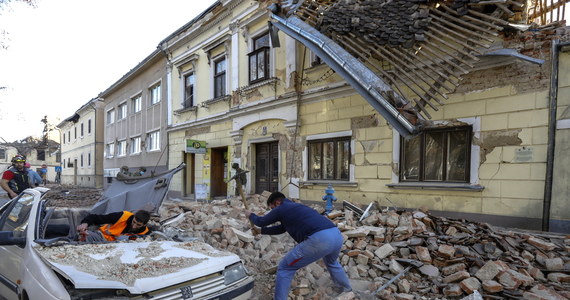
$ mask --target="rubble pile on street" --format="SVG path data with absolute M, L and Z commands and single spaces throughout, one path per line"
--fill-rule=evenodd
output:
M 50 190 L 45 194 L 44 199 L 49 199 L 51 205 L 61 207 L 91 207 L 103 196 L 103 190 L 101 189 L 82 187 L 77 187 L 61 185 L 49 185 Z
M 328 215 L 344 234 L 345 241 L 340 260 L 354 285 L 354 293 L 341 294 L 343 299 L 376 297 L 383 299 L 461 299 L 478 291 L 484 299 L 570 299 L 570 237 L 558 234 L 498 229 L 486 223 L 477 223 L 433 216 L 427 211 L 381 210 L 374 209 L 361 222 L 357 211 L 346 209 L 333 211 Z M 295 244 L 288 234 L 276 236 L 252 235 L 249 222 L 245 217 L 243 203 L 237 198 L 204 203 L 188 201 L 168 201 L 162 206 L 161 217 L 184 214 L 172 224 L 189 234 L 202 239 L 215 247 L 236 253 L 244 260 L 256 280 L 254 295 L 259 299 L 271 299 L 275 270 L 279 261 Z M 321 262 L 298 270 L 290 292 L 298 299 L 326 299 L 335 297 L 329 274 Z M 262 195 L 252 195 L 248 200 L 249 209 L 259 214 L 265 213 L 267 192 Z M 384 284 L 401 272 L 406 273 L 382 290 Z M 319 212 L 323 212 L 323 205 L 313 205 Z M 410 260 L 422 266 L 409 264 Z

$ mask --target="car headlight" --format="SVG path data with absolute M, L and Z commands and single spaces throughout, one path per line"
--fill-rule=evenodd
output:
M 225 285 L 229 285 L 247 276 L 247 273 L 242 263 L 241 262 L 229 266 L 225 268 L 223 272 L 224 278 L 224 283 Z

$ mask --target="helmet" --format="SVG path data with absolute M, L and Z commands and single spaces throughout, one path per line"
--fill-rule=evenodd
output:
M 20 154 L 15 155 L 12 159 L 12 163 L 20 162 L 24 162 L 25 164 L 26 158 L 26 157 Z

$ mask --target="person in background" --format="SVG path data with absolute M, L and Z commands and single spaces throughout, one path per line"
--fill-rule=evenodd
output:
M 267 205 L 271 208 L 270 212 L 263 216 L 258 216 L 246 210 L 245 215 L 257 226 L 261 226 L 261 234 L 275 235 L 287 232 L 298 244 L 280 261 L 277 271 L 274 296 L 274 300 L 287 300 L 291 282 L 297 270 L 322 258 L 330 274 L 334 284 L 334 289 L 340 292 L 348 292 L 352 290 L 348 277 L 338 260 L 340 250 L 343 244 L 343 238 L 337 226 L 327 218 L 308 206 L 288 200 L 281 192 L 274 192 L 267 198 Z M 257 233 L 259 229 L 253 228 L 252 232 Z M 267 226 L 279 222 L 279 225 Z
M 134 213 L 128 211 L 116 212 L 103 215 L 91 214 L 85 217 L 77 227 L 80 241 L 95 242 L 131 239 L 136 239 L 137 236 L 141 236 L 150 233 L 150 229 L 146 226 L 150 218 L 150 213 L 145 210 L 139 210 Z M 89 225 L 96 225 L 100 226 L 98 231 L 91 231 L 87 230 Z
M 26 161 L 26 157 L 22 155 L 18 154 L 12 158 L 12 165 L 9 169 L 4 172 L 0 181 L 0 186 L 7 192 L 10 199 L 16 197 L 23 191 L 28 188 L 32 187 L 31 180 L 27 169 L 25 166 Z
M 25 168 L 29 169 L 28 170 L 29 176 L 31 181 L 32 187 L 36 187 L 38 186 L 43 182 L 41 177 L 40 176 L 35 170 L 31 169 L 31 164 L 27 162 L 25 164 Z
M 46 164 L 42 164 L 40 171 L 41 174 L 40 175 L 42 179 L 43 185 L 46 186 L 47 182 L 48 184 L 47 177 L 47 166 Z

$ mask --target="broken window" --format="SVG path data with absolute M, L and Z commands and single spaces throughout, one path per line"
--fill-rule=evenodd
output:
M 269 49 L 270 51 L 269 42 L 269 34 L 267 33 L 254 39 L 253 40 L 253 51 L 248 54 L 249 58 L 249 83 L 251 84 L 268 79 L 269 77 Z
M 321 140 L 309 141 L 308 147 L 309 151 L 309 180 L 349 180 L 350 148 L 350 140 L 349 136 L 344 138 L 340 138 L 327 140 Z
M 471 140 L 472 127 L 451 127 L 453 128 L 435 129 L 431 130 L 427 129 L 419 135 L 407 140 L 401 138 L 400 173 L 400 180 L 410 182 L 469 182 L 469 175 Z
M 221 97 L 226 95 L 226 61 L 225 57 L 223 57 L 215 62 L 214 83 L 214 98 L 216 98 Z
M 193 100 L 194 96 L 195 75 L 193 72 L 184 76 L 184 86 L 185 84 L 184 93 L 184 98 L 183 105 L 182 103 L 183 108 L 189 108 L 195 105 Z

